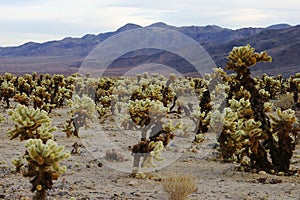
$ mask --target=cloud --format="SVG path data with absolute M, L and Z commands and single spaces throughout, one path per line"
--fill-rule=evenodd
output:
M 208 1 L 200 0 L 174 0 L 170 1 L 154 0 L 116 0 L 112 1 L 104 0 L 53 0 L 49 1 L 43 0 L 29 0 L 25 1 L 11 0 L 0 0 L 0 24 L 1 28 L 0 37 L 0 46 L 9 44 L 14 45 L 20 45 L 20 41 L 25 42 L 31 40 L 47 40 L 59 37 L 68 36 L 81 36 L 88 33 L 97 34 L 101 32 L 113 31 L 127 23 L 135 23 L 144 26 L 161 21 L 175 26 L 192 25 L 202 25 L 213 24 L 231 28 L 239 28 L 247 26 L 266 26 L 277 23 L 288 23 L 295 25 L 299 23 L 299 13 L 300 1 L 296 0 L 286 0 L 283 2 L 280 0 L 254 0 L 248 1 L 232 0 L 228 1 L 220 0 L 212 0 Z M 28 38 L 31 35 L 37 38 Z

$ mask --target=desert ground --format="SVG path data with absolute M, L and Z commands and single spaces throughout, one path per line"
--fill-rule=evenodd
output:
M 82 146 L 78 147 L 78 152 L 61 164 L 67 166 L 67 172 L 54 182 L 53 188 L 48 193 L 47 200 L 66 200 L 70 199 L 87 200 L 105 199 L 118 200 L 163 200 L 169 198 L 163 187 L 163 180 L 172 173 L 188 175 L 194 178 L 197 190 L 188 197 L 191 200 L 227 199 L 238 200 L 262 199 L 279 200 L 300 200 L 300 177 L 299 173 L 300 163 L 300 144 L 297 145 L 292 161 L 291 168 L 299 170 L 292 176 L 283 176 L 268 174 L 264 172 L 244 172 L 237 170 L 237 163 L 224 163 L 220 157 L 217 148 L 214 148 L 216 140 L 216 135 L 212 133 L 206 134 L 203 143 L 195 143 L 188 137 L 179 141 L 183 144 L 180 149 L 172 148 L 177 145 L 171 143 L 166 152 L 172 152 L 163 167 L 145 172 L 145 177 L 139 178 L 133 178 L 126 170 L 131 169 L 126 165 L 131 163 L 129 149 L 120 153 L 125 155 L 123 160 L 119 161 L 104 160 L 103 153 L 111 146 L 103 147 L 111 140 L 116 146 L 127 147 L 135 144 L 129 135 L 123 134 L 112 120 L 108 119 L 101 124 L 93 122 L 88 129 L 81 128 L 79 133 L 80 138 L 71 137 L 67 138 L 62 129 L 68 116 L 67 108 L 53 110 L 49 115 L 53 119 L 52 124 L 59 129 L 54 133 L 55 139 L 60 145 L 64 145 L 70 152 L 75 141 Z M 21 142 L 17 139 L 10 141 L 6 133 L 14 124 L 7 119 L 1 126 L 0 136 L 1 140 L 0 151 L 0 199 L 10 200 L 17 199 L 32 199 L 34 194 L 30 191 L 31 185 L 28 178 L 13 172 L 14 167 L 11 161 L 15 158 L 24 154 L 25 150 L 24 146 L 25 142 Z M 97 133 L 101 134 L 104 129 L 106 134 L 106 139 L 102 140 Z M 6 110 L 2 108 L 1 112 L 7 117 Z M 96 146 L 99 151 L 93 150 L 96 141 Z

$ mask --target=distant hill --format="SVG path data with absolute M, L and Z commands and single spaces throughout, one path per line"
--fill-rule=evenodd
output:
M 255 47 L 256 51 L 267 51 L 270 56 L 272 56 L 273 60 L 271 63 L 265 63 L 254 66 L 252 70 L 257 74 L 267 73 L 275 75 L 278 74 L 282 74 L 285 76 L 290 76 L 290 75 L 300 71 L 300 25 L 296 26 L 282 29 L 268 29 L 261 32 L 252 36 L 245 38 L 231 41 L 227 43 L 223 44 L 219 44 L 211 46 L 206 49 L 212 57 L 215 62 L 218 66 L 224 66 L 226 62 L 227 53 L 235 46 L 239 46 L 249 44 L 254 47 Z
M 280 24 L 274 25 L 264 28 L 245 28 L 234 30 L 213 25 L 203 26 L 184 26 L 180 27 L 172 26 L 161 22 L 150 25 L 149 27 L 155 27 L 166 28 L 178 31 L 189 36 L 201 44 L 207 51 L 211 55 L 217 66 L 225 67 L 226 61 L 226 57 L 231 49 L 235 46 L 250 44 L 258 51 L 266 50 L 273 58 L 274 62 L 257 66 L 252 69 L 258 75 L 265 72 L 274 75 L 281 73 L 291 74 L 296 72 L 300 72 L 300 67 L 298 63 L 300 63 L 300 26 L 291 26 L 287 24 Z M 92 50 L 101 42 L 110 37 L 121 32 L 142 27 L 135 24 L 127 24 L 113 32 L 101 33 L 97 35 L 88 34 L 80 38 L 75 38 L 67 37 L 61 40 L 38 43 L 31 42 L 15 47 L 0 47 L 0 73 L 8 72 L 19 73 L 29 73 L 33 71 L 53 73 L 64 73 L 68 74 L 76 72 L 84 58 Z M 175 68 L 180 68 L 180 71 L 184 73 L 184 66 L 185 62 L 179 60 L 175 56 L 163 51 L 156 50 L 152 52 L 139 51 L 121 58 L 114 63 L 115 68 L 124 68 L 142 63 L 151 62 L 157 62 L 158 59 Z

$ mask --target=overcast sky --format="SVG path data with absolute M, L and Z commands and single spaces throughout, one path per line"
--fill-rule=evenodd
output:
M 41 42 L 52 40 L 57 40 L 68 36 L 75 37 L 80 37 L 86 34 L 98 34 L 104 32 L 113 31 L 127 23 L 133 23 L 146 26 L 156 22 L 164 22 L 170 25 L 181 26 L 198 25 L 196 26 L 213 25 L 211 24 L 234 29 L 245 27 L 263 27 L 279 23 L 287 23 L 293 25 L 300 24 L 300 0 L 189 0 L 98 0 L 0 0 L 0 46 L 11 46 L 20 45 L 28 41 Z

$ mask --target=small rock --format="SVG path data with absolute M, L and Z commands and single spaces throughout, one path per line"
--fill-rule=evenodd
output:
M 62 196 L 66 196 L 70 194 L 69 193 L 68 191 L 61 191 L 57 193 L 59 194 L 58 195 L 62 197 Z
M 191 151 L 191 152 L 196 153 L 198 152 L 196 148 L 192 148 Z
M 0 194 L 0 198 L 5 198 L 5 194 Z
M 267 173 L 264 171 L 259 171 L 258 174 L 262 175 L 266 175 Z
M 285 175 L 284 172 L 278 172 L 278 176 L 284 176 Z
M 268 182 L 271 184 L 275 184 L 282 183 L 282 180 L 278 179 L 272 179 Z
M 135 186 L 139 185 L 139 182 L 134 180 L 130 180 L 132 181 L 129 181 L 128 185 L 131 186 Z
M 139 197 L 142 195 L 139 193 L 134 193 L 134 196 Z

